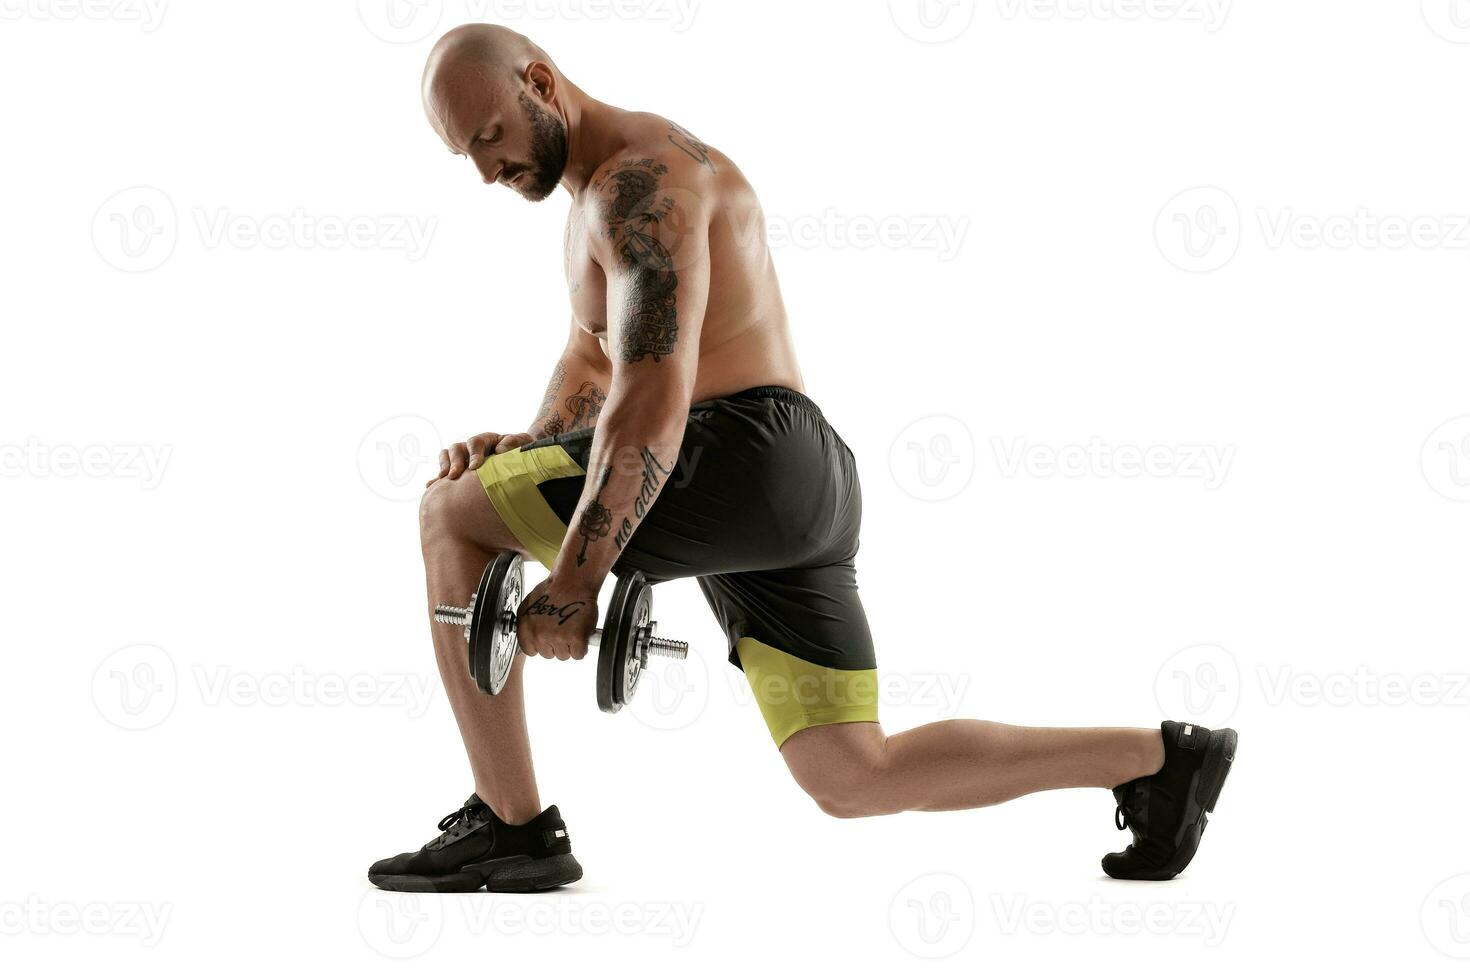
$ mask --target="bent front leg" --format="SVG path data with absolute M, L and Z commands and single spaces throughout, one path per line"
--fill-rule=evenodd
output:
M 432 622 L 431 633 L 440 675 L 469 759 L 477 794 L 508 824 L 529 822 L 541 812 L 526 722 L 523 692 L 524 657 L 515 657 L 505 688 L 493 697 L 480 693 L 468 673 L 466 644 L 462 627 Z M 431 617 L 435 603 L 464 604 L 475 589 L 486 565 L 498 552 L 521 549 L 492 506 L 474 470 L 454 479 L 437 480 L 424 494 L 420 512 L 420 526 L 427 585 L 427 611 Z

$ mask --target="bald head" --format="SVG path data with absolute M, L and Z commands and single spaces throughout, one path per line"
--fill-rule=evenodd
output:
M 454 28 L 441 37 L 430 52 L 423 75 L 423 89 L 426 103 L 437 85 L 447 82 L 451 84 L 462 73 L 478 74 L 482 77 L 508 80 L 521 77 L 532 63 L 541 62 L 554 70 L 554 66 L 545 52 L 526 37 L 500 25 L 473 23 Z
M 523 35 L 494 24 L 466 24 L 448 32 L 436 42 L 428 57 L 422 80 L 423 105 L 432 127 L 452 152 L 472 158 L 485 183 L 506 183 L 531 200 L 543 200 L 555 187 L 565 169 L 567 149 L 565 121 L 556 100 L 564 80 L 544 51 Z

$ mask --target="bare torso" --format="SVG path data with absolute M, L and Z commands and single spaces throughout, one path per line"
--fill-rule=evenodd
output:
M 767 240 L 764 215 L 753 189 L 729 157 L 673 127 L 667 119 L 645 113 L 627 113 L 626 147 L 610 159 L 646 154 L 648 146 L 705 159 L 713 175 L 713 217 L 709 229 L 709 297 L 699 336 L 699 351 L 693 400 L 699 401 L 762 385 L 781 385 L 801 392 L 803 385 Z M 584 190 L 574 201 L 567 221 L 564 267 L 575 326 L 597 340 L 604 358 L 608 358 L 606 295 L 608 286 L 602 269 L 592 258 L 589 236 L 598 223 L 585 210 L 595 207 L 593 190 Z M 663 188 L 660 193 L 679 194 L 679 190 Z

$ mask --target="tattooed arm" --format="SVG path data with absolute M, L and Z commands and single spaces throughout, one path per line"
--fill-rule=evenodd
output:
M 439 472 L 428 484 L 444 478 L 456 479 L 465 472 L 478 470 L 487 458 L 563 432 L 594 426 L 605 400 L 611 377 L 610 368 L 595 340 L 573 321 L 571 338 L 554 368 L 535 421 L 528 432 L 503 434 L 487 432 L 472 436 L 441 451 Z
M 677 460 L 695 380 L 699 333 L 708 294 L 708 215 L 697 191 L 701 183 L 695 162 L 664 153 L 663 158 L 626 159 L 607 168 L 594 180 L 593 257 L 605 271 L 612 370 L 611 387 L 589 455 L 587 486 L 552 577 L 595 591 L 657 497 Z
M 586 485 L 550 578 L 528 596 L 523 606 L 520 632 L 523 648 L 561 659 L 581 656 L 594 623 L 598 588 L 662 490 L 677 460 L 694 386 L 700 330 L 709 292 L 708 230 L 710 215 L 697 162 L 666 153 L 662 159 L 640 158 L 619 161 L 602 169 L 592 183 L 596 219 L 592 256 L 602 268 L 607 282 L 608 339 L 612 357 L 611 382 L 589 453 Z M 560 609 L 556 617 L 527 613 L 532 607 Z M 565 614 L 568 606 L 576 606 L 577 615 Z
M 571 326 L 571 336 L 553 371 L 535 421 L 528 431 L 531 441 L 575 430 L 594 426 L 606 399 L 611 377 L 608 364 L 595 340 L 574 322 Z

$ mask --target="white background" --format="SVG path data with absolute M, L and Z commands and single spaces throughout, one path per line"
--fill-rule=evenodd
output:
M 1470 873 L 1464 771 L 1470 470 L 1466 83 L 1470 76 L 1470 6 L 1459 0 L 1385 2 L 901 0 L 510 5 L 438 0 L 347 3 L 3 0 L 0 42 L 5 377 L 0 392 L 4 788 L 0 955 L 23 976 L 97 969 L 132 977 L 331 969 L 338 976 L 421 976 L 423 970 L 844 974 L 1230 976 L 1295 963 L 1449 977 L 1470 953 Z M 1027 724 L 1152 724 L 1171 715 L 1240 729 L 1240 758 L 1195 865 L 1171 884 L 1109 882 L 1097 859 L 1122 844 L 1105 791 L 1049 793 L 986 811 L 840 822 L 824 816 L 790 781 L 692 581 L 659 589 L 658 620 L 700 648 L 687 669 L 650 677 L 634 710 L 611 718 L 594 709 L 593 664 L 532 664 L 529 706 L 544 801 L 562 806 L 587 877 L 551 896 L 387 896 L 366 886 L 368 862 L 419 845 L 472 788 L 423 623 L 415 497 L 438 441 L 529 422 L 565 330 L 560 244 L 566 197 L 531 206 L 447 154 L 420 115 L 418 74 L 434 35 L 470 18 L 521 28 L 598 98 L 671 116 L 735 158 L 762 195 L 809 390 L 857 453 L 867 495 L 860 580 L 888 685 L 882 714 L 890 731 L 956 714 Z

